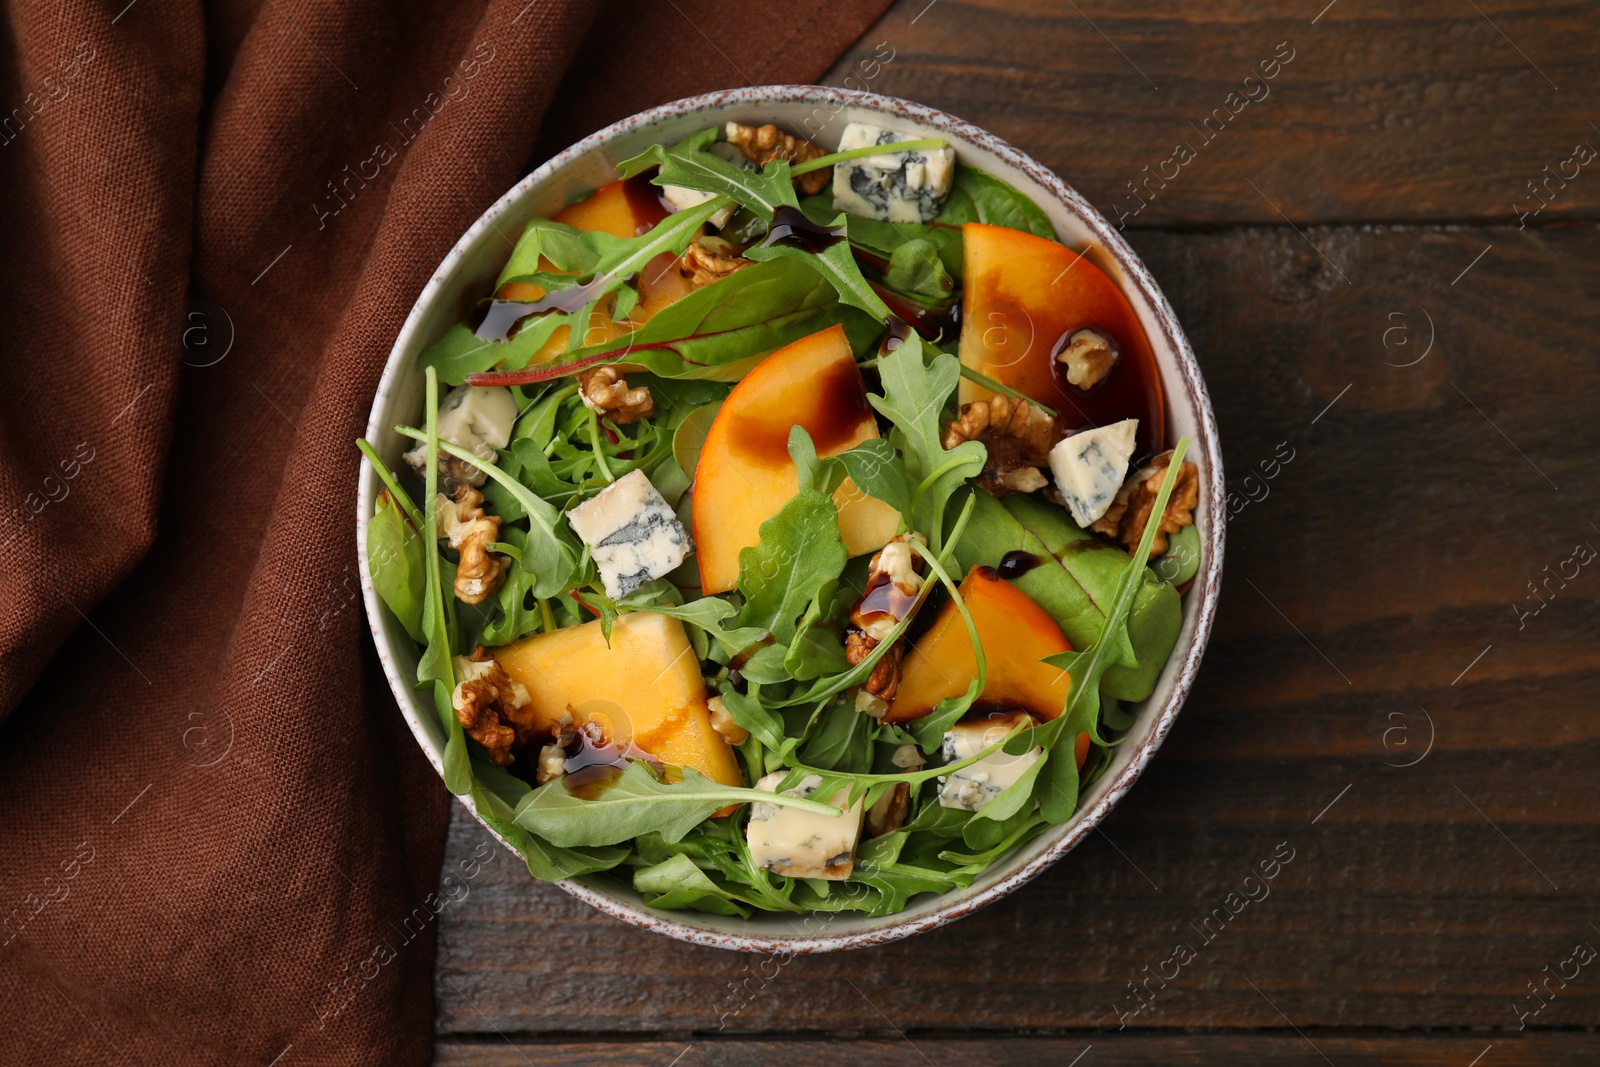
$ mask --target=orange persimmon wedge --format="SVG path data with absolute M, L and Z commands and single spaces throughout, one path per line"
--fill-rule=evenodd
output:
M 1149 343 L 1133 307 L 1116 283 L 1090 260 L 1056 242 L 1006 227 L 969 223 L 962 227 L 964 263 L 963 321 L 959 349 L 961 363 L 1058 411 L 1063 428 L 1082 428 L 1137 417 L 1141 449 L 1162 447 L 1164 436 L 1164 402 L 1160 378 Z M 1122 353 L 1118 363 L 1102 384 L 1088 393 L 1068 384 L 1055 368 L 1055 356 L 1073 330 L 1091 328 L 1110 338 Z M 963 378 L 958 398 L 964 403 L 990 396 L 989 390 Z
M 745 782 L 732 748 L 712 726 L 700 665 L 680 620 L 648 612 L 636 612 L 619 616 L 612 625 L 608 646 L 598 620 L 537 634 L 491 652 L 510 677 L 527 687 L 538 726 L 555 732 L 564 714 L 600 725 L 607 740 L 622 746 L 630 744 L 668 765 L 690 767 L 723 785 L 742 786 Z
M 836 325 L 778 349 L 755 366 L 730 393 L 709 429 L 696 469 L 694 481 L 693 533 L 703 592 L 708 595 L 733 590 L 739 576 L 739 551 L 759 543 L 759 526 L 774 515 L 799 491 L 798 475 L 786 449 L 792 425 L 806 427 L 821 457 L 836 455 L 880 434 L 844 327 Z M 848 478 L 834 494 L 844 545 L 851 556 L 876 550 L 897 532 L 900 516 L 890 505 L 862 493 Z
M 973 706 L 987 711 L 1024 710 L 1040 722 L 1058 717 L 1064 708 L 1071 681 L 1068 672 L 1040 662 L 1044 657 L 1072 649 L 1060 626 L 1045 609 L 987 566 L 973 567 L 959 588 L 978 633 L 987 664 L 986 686 Z M 963 694 L 977 673 L 976 659 L 965 623 L 953 601 L 945 604 L 929 628 L 904 657 L 898 688 L 884 719 L 889 722 L 904 722 L 927 716 L 942 699 Z

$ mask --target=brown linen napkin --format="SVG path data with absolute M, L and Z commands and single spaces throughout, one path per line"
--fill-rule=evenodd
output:
M 280 0 L 199 8 L 150 0 L 10 6 L 0 80 L 0 234 L 7 371 L 0 397 L 0 996 L 0 1063 L 422 1064 L 431 1050 L 433 940 L 438 909 L 470 890 L 470 870 L 438 891 L 447 796 L 406 731 L 372 655 L 358 592 L 354 539 L 355 450 L 386 354 L 412 301 L 459 233 L 534 161 L 598 126 L 660 101 L 729 85 L 812 80 L 879 15 L 885 0 L 411 3 L 370 0 Z

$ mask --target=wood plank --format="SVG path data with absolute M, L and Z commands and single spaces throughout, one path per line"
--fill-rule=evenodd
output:
M 436 988 L 440 1034 L 860 1031 L 1036 1028 L 1227 1027 L 1483 1027 L 1512 1032 L 1541 1001 L 1521 1000 L 1582 941 L 1600 947 L 1592 901 L 1600 894 L 1594 769 L 1600 750 L 1593 695 L 1600 680 L 1600 577 L 1585 570 L 1520 630 L 1511 604 L 1580 540 L 1600 547 L 1600 485 L 1588 469 L 1600 445 L 1600 361 L 1588 329 L 1600 320 L 1600 232 L 1590 228 L 1517 235 L 1504 229 L 1271 229 L 1196 234 L 1139 233 L 1136 242 L 1193 335 L 1216 400 L 1231 488 L 1286 440 L 1296 454 L 1231 523 L 1226 585 L 1216 633 L 1194 696 L 1153 768 L 1103 829 L 1033 885 L 970 919 L 895 945 L 786 963 L 681 944 L 607 919 L 552 887 L 532 883 L 509 855 L 490 863 L 442 918 Z M 1590 1026 L 1600 1015 L 1600 969 L 1591 964 L 1525 1021 L 1537 1027 Z M 1206 923 L 1280 841 L 1295 854 L 1263 900 Z M 457 811 L 447 871 L 485 838 Z M 1396 310 L 1410 316 L 1414 347 L 1382 343 Z M 1424 311 L 1438 334 L 1428 357 L 1401 369 L 1423 349 Z M 1178 943 L 1196 955 L 1171 978 Z M 1494 247 L 1456 284 L 1451 281 L 1490 243 Z
M 1296 221 L 1511 219 L 1542 204 L 1527 185 L 1553 174 L 1539 222 L 1600 214 L 1600 178 L 1575 161 L 1558 171 L 1580 141 L 1600 150 L 1585 87 L 1594 81 L 1597 10 L 1583 3 L 1427 0 L 1400 5 L 1239 0 L 1177 6 L 1145 0 L 904 0 L 889 11 L 831 71 L 826 82 L 898 96 L 943 109 L 1001 135 L 1056 170 L 1115 222 L 1128 211 L 1130 227 L 1281 221 L 1277 208 Z M 1265 62 L 1276 77 L 1244 83 Z
M 1314 1033 L 1302 1037 L 1294 1034 L 1125 1035 L 1094 1033 L 1070 1037 L 953 1039 L 916 1034 L 858 1041 L 689 1039 L 630 1042 L 514 1043 L 498 1039 L 482 1043 L 441 1042 L 436 1050 L 436 1067 L 525 1067 L 529 1062 L 562 1067 L 658 1067 L 669 1063 L 685 1067 L 782 1063 L 789 1067 L 924 1067 L 929 1064 L 1057 1065 L 1061 1067 L 1145 1067 L 1150 1064 L 1220 1067 L 1259 1064 L 1323 1064 L 1319 1053 L 1343 1067 L 1457 1067 L 1481 1063 L 1483 1067 L 1564 1067 L 1593 1063 L 1596 1038 L 1588 1034 L 1548 1034 L 1517 1038 L 1478 1035 L 1357 1037 Z

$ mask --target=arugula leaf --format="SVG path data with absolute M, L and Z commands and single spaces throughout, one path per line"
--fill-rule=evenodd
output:
M 924 362 L 922 340 L 913 332 L 897 349 L 877 360 L 884 396 L 868 395 L 871 405 L 894 424 L 910 476 L 918 480 L 909 500 L 907 527 L 924 532 L 937 553 L 944 543 L 944 518 L 950 497 L 983 469 L 988 454 L 983 444 L 969 440 L 948 451 L 943 446 L 941 416 L 959 381 L 959 362 L 955 356 L 936 352 L 931 362 Z
M 923 241 L 934 246 L 945 271 L 953 279 L 960 279 L 963 274 L 964 259 L 960 225 L 934 223 L 922 224 L 890 222 L 851 215 L 846 220 L 847 236 L 852 246 L 874 260 L 889 261 L 902 246 L 911 241 Z M 801 200 L 800 209 L 812 222 L 827 226 L 836 215 L 831 194 L 826 192 Z
M 742 787 L 722 786 L 690 768 L 682 768 L 683 780 L 675 783 L 662 782 L 642 763 L 630 762 L 601 793 L 586 799 L 569 792 L 561 778 L 531 791 L 517 806 L 513 821 L 553 844 L 564 847 L 606 845 L 624 842 L 647 833 L 659 833 L 668 843 L 678 840 L 722 806 L 760 801 L 822 814 L 836 814 L 839 809 L 801 798 L 773 794 Z
M 805 487 L 759 528 L 759 544 L 740 551 L 740 572 L 737 584 L 746 601 L 738 619 L 741 626 L 758 628 L 771 634 L 776 642 L 786 645 L 796 634 L 796 622 L 818 595 L 829 594 L 849 559 L 839 532 L 837 507 L 828 495 Z
M 786 751 L 793 743 L 786 737 L 782 719 L 764 707 L 754 686 L 750 693 L 741 693 L 729 686 L 721 694 L 725 706 L 737 725 L 746 730 L 768 748 L 777 751 Z
M 620 177 L 628 178 L 654 167 L 660 170 L 651 180 L 656 185 L 673 185 L 725 196 L 770 222 L 778 206 L 797 206 L 788 161 L 772 161 L 760 172 L 743 168 L 709 151 L 709 147 L 718 140 L 719 128 L 711 127 L 695 133 L 672 146 L 653 145 L 638 155 L 620 163 L 617 168 Z
M 531 786 L 505 769 L 482 760 L 473 760 L 471 765 L 473 797 L 479 816 L 521 855 L 531 875 L 544 881 L 558 881 L 615 867 L 626 859 L 630 851 L 627 847 L 613 846 L 594 848 L 560 848 L 535 836 L 512 820 L 516 805 L 530 790 Z
M 832 458 L 841 464 L 853 484 L 865 494 L 885 502 L 905 516 L 910 512 L 910 490 L 904 465 L 890 441 L 883 438 L 871 438 Z
M 1151 521 L 1119 580 L 1099 638 L 1089 647 L 1048 657 L 1043 661 L 1072 673 L 1067 705 L 1060 717 L 1041 728 L 1038 736 L 1052 758 L 1040 781 L 1040 811 L 1052 823 L 1064 822 L 1076 811 L 1079 787 L 1079 771 L 1073 750 L 1079 733 L 1088 733 L 1095 744 L 1105 746 L 1099 730 L 1101 683 L 1109 669 L 1133 656 L 1129 625 L 1138 591 L 1146 586 L 1146 565 L 1160 522 Z M 1178 441 L 1150 514 L 1163 516 L 1190 440 L 1185 436 Z M 1160 588 L 1171 589 L 1158 581 Z
M 759 262 L 791 257 L 808 264 L 825 278 L 837 292 L 841 302 L 866 312 L 880 323 L 891 318 L 891 312 L 864 277 L 847 240 L 837 240 L 818 253 L 789 243 L 759 244 L 745 250 L 745 257 Z M 830 224 L 843 237 L 846 217 L 842 212 Z
M 934 222 L 949 225 L 977 222 L 1012 228 L 1051 240 L 1057 240 L 1054 228 L 1045 212 L 1029 198 L 1003 180 L 958 161 L 951 194 Z
M 535 217 L 526 224 L 491 291 L 497 294 L 504 283 L 511 279 L 541 272 L 541 258 L 561 271 L 580 274 L 593 270 L 598 254 L 584 239 L 583 231 L 547 218 Z
M 442 560 L 437 546 L 438 454 L 443 445 L 438 436 L 438 398 L 437 375 L 431 367 L 425 370 L 425 403 L 426 431 L 419 436 L 426 443 L 425 494 L 422 535 L 429 541 L 423 554 L 425 574 L 423 607 L 420 624 L 426 639 L 417 667 L 417 683 L 431 688 L 446 738 L 446 745 L 442 760 L 443 776 L 447 788 L 455 795 L 465 795 L 471 787 L 471 773 L 463 728 L 455 716 L 451 695 L 456 683 L 451 658 L 452 644 L 443 585 Z
M 682 605 L 669 605 L 653 604 L 640 609 L 676 618 L 704 632 L 730 656 L 744 652 L 768 637 L 768 632 L 760 626 L 723 626 L 740 611 L 729 601 L 716 596 L 706 596 Z
M 534 596 L 544 599 L 563 592 L 570 586 L 579 566 L 580 553 L 575 539 L 567 529 L 562 513 L 526 488 L 515 478 L 502 471 L 499 466 L 455 445 L 429 437 L 410 427 L 396 426 L 396 432 L 413 438 L 432 441 L 434 446 L 449 454 L 472 463 L 507 490 L 522 507 L 530 522 L 529 538 L 518 564 L 534 577 L 531 586 Z
M 689 908 L 714 913 L 749 918 L 752 913 L 742 897 L 720 887 L 684 853 L 678 853 L 663 862 L 636 870 L 633 879 L 634 889 L 643 895 L 647 905 L 663 909 Z

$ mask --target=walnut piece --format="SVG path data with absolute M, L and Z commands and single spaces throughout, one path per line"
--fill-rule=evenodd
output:
M 950 422 L 943 440 L 945 449 L 952 449 L 967 440 L 978 440 L 987 447 L 988 457 L 985 467 L 975 481 L 994 496 L 1002 496 L 1012 492 L 1032 492 L 1049 484 L 1039 470 L 1056 438 L 1054 420 L 1033 404 L 998 394 L 986 399 L 962 405 L 959 418 Z
M 898 829 L 904 825 L 908 811 L 910 790 L 909 783 L 899 782 L 865 813 L 867 836 L 876 837 Z
M 581 372 L 578 376 L 580 397 L 585 405 L 618 425 L 633 423 L 652 414 L 654 410 L 653 399 L 647 387 L 630 388 L 617 366 L 605 365 Z
M 459 680 L 452 694 L 452 705 L 458 721 L 469 736 L 481 744 L 496 765 L 505 766 L 513 762 L 512 748 L 527 744 L 537 732 L 529 693 L 521 683 L 513 681 L 480 644 L 469 657 L 456 657 L 453 664 Z
M 1144 533 L 1172 455 L 1171 450 L 1155 458 L 1125 481 L 1107 512 L 1090 526 L 1091 530 L 1118 539 L 1131 552 L 1135 550 Z M 1194 463 L 1183 462 L 1152 544 L 1151 557 L 1163 555 L 1168 547 L 1167 535 L 1193 523 L 1193 510 L 1198 502 L 1198 469 Z
M 457 550 L 460 556 L 454 584 L 456 599 L 471 605 L 480 604 L 498 591 L 511 562 L 488 551 L 488 545 L 498 540 L 502 518 L 483 512 L 483 494 L 463 482 L 457 486 L 455 502 L 449 502 L 440 493 L 437 505 L 437 536 Z
M 1057 359 L 1065 368 L 1065 376 L 1069 384 L 1086 391 L 1098 384 L 1110 373 L 1119 358 L 1120 354 L 1114 342 L 1095 330 L 1084 328 L 1072 332 L 1065 347 L 1058 353 Z
M 711 727 L 732 746 L 742 745 L 749 737 L 749 732 L 737 725 L 726 707 L 722 697 L 719 695 L 708 698 Z
M 874 641 L 882 641 L 905 616 L 922 590 L 925 581 L 922 575 L 923 559 L 910 547 L 912 539 L 926 547 L 926 540 L 920 532 L 894 536 L 870 561 L 865 592 L 852 610 L 850 622 Z
M 897 689 L 903 652 L 903 642 L 897 641 L 876 663 L 863 688 L 866 693 L 885 702 L 891 701 Z M 862 663 L 881 642 L 858 630 L 852 629 L 847 632 L 845 651 L 847 662 L 852 666 Z
M 747 160 L 759 166 L 776 159 L 787 160 L 793 164 L 801 163 L 824 156 L 826 152 L 810 142 L 781 132 L 775 125 L 769 124 L 756 128 L 728 121 L 725 128 L 726 141 L 738 147 Z M 793 183 L 807 195 L 814 195 L 830 185 L 832 180 L 832 167 L 827 167 L 795 178 Z
M 738 246 L 719 237 L 703 236 L 691 243 L 678 261 L 678 271 L 696 289 L 717 281 L 739 270 L 753 265 L 754 261 L 742 257 Z

